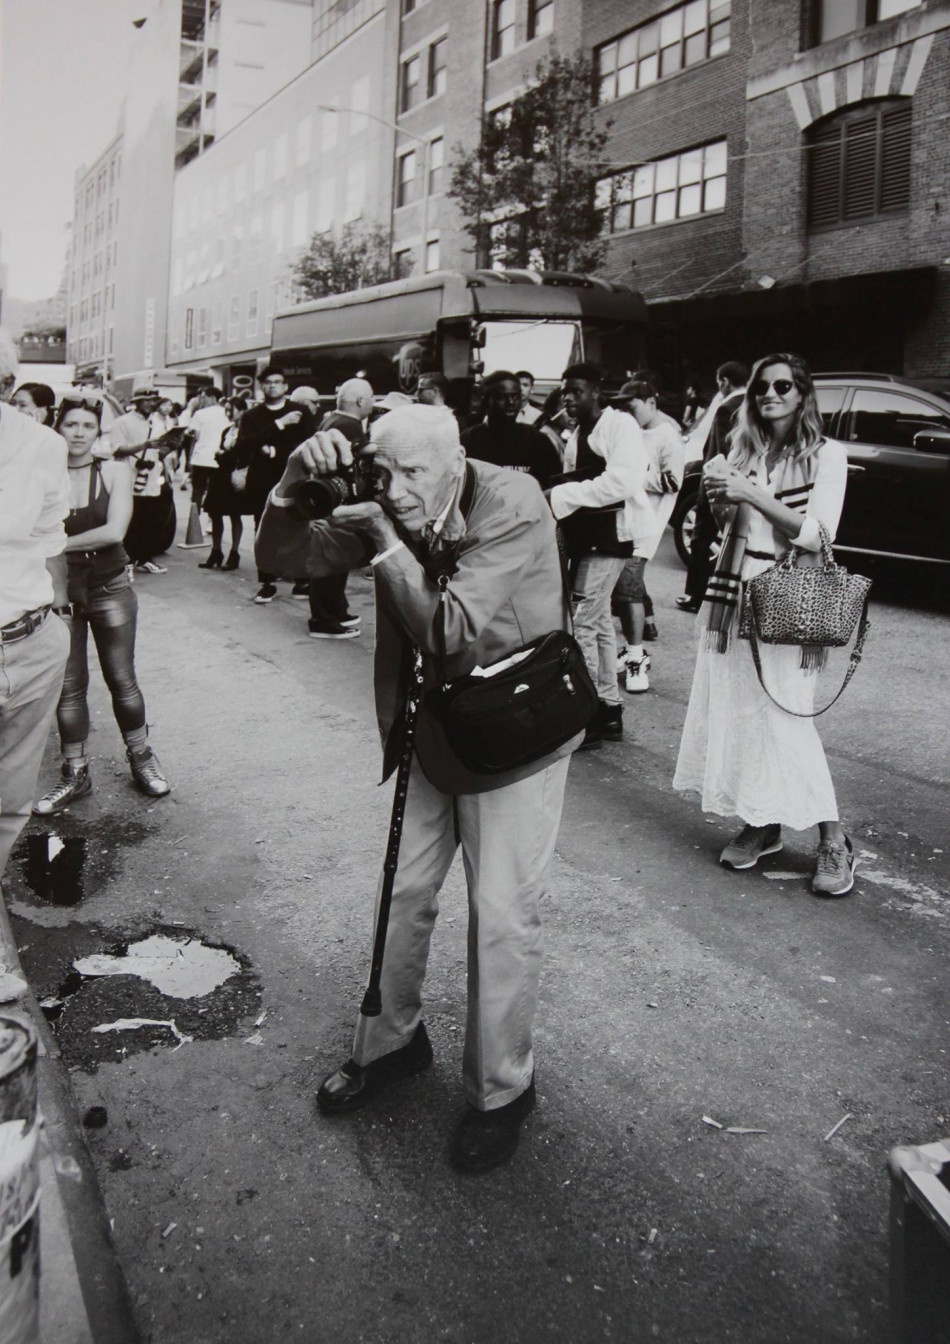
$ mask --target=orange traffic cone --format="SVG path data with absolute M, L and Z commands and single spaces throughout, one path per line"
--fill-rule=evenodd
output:
M 197 506 L 191 502 L 186 534 L 184 541 L 178 543 L 179 548 L 188 549 L 202 548 L 210 545 L 210 540 L 205 539 Z

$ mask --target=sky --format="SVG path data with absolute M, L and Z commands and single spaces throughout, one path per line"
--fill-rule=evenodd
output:
M 49 297 L 59 288 L 68 240 L 67 224 L 72 218 L 74 173 L 80 164 L 90 164 L 112 139 L 117 126 L 132 19 L 148 12 L 147 0 L 0 0 L 0 259 L 8 265 L 8 293 L 25 300 Z

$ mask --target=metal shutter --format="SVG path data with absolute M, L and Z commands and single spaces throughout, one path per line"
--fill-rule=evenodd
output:
M 849 220 L 873 215 L 876 211 L 877 202 L 878 130 L 878 115 L 873 113 L 869 116 L 849 121 L 844 128 L 844 203 L 843 218 Z
M 809 181 L 808 218 L 810 227 L 821 227 L 838 223 L 841 217 L 841 175 L 842 128 L 839 124 L 814 134 L 809 152 Z
M 881 165 L 880 210 L 905 209 L 910 203 L 911 134 L 911 106 L 909 102 L 902 106 L 883 112 L 881 120 Z

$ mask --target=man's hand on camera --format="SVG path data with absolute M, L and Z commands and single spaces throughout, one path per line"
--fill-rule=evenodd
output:
M 301 481 L 315 477 L 333 475 L 343 466 L 349 466 L 354 459 L 349 441 L 338 429 L 319 431 L 310 438 L 305 440 L 290 454 L 283 474 L 276 490 L 277 496 L 286 496 L 292 492 L 292 487 Z
M 370 539 L 376 547 L 377 553 L 387 550 L 396 544 L 400 539 L 390 519 L 377 501 L 367 501 L 349 505 L 341 505 L 334 509 L 331 516 L 334 523 L 339 524 Z

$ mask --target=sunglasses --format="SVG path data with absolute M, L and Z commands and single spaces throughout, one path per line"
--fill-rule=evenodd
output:
M 87 409 L 97 412 L 101 412 L 103 404 L 103 398 L 95 394 L 85 394 L 65 397 L 60 404 L 59 410 L 74 409 Z
M 779 397 L 784 397 L 796 386 L 793 380 L 785 379 L 767 380 L 761 377 L 753 384 L 752 391 L 754 396 L 760 398 L 766 396 L 773 387 Z

